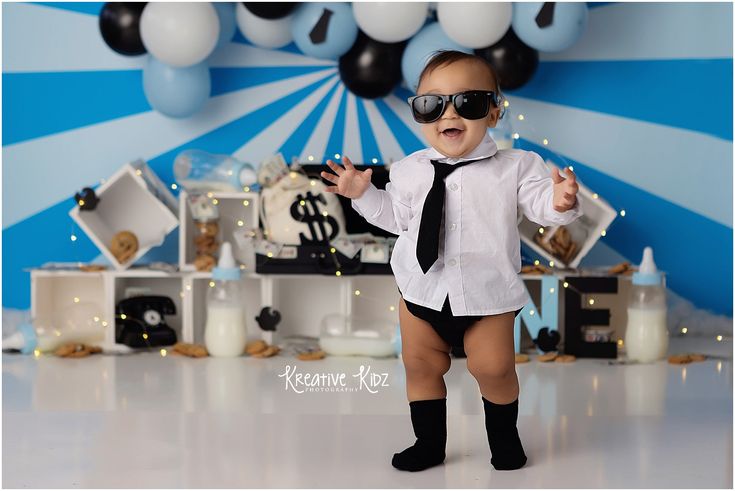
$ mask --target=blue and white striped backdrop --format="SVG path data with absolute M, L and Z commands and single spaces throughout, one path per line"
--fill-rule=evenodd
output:
M 75 192 L 111 175 L 123 163 L 142 156 L 167 183 L 173 183 L 172 162 L 175 154 L 189 147 L 230 154 L 254 163 L 280 150 L 288 158 L 314 156 L 319 160 L 339 152 L 364 163 L 395 160 L 426 145 L 419 129 L 412 121 L 402 98 L 410 94 L 402 87 L 385 99 L 373 101 L 356 98 L 341 84 L 335 63 L 303 56 L 293 45 L 280 50 L 266 50 L 249 45 L 241 36 L 212 56 L 213 97 L 201 113 L 184 121 L 171 120 L 151 110 L 142 90 L 143 57 L 121 57 L 108 48 L 99 35 L 97 15 L 103 3 L 5 3 L 3 15 L 3 307 L 29 307 L 29 274 L 23 270 L 50 261 L 91 261 L 100 253 L 68 217 Z M 524 121 L 512 120 L 521 147 L 573 165 L 581 180 L 619 210 L 626 209 L 582 264 L 610 264 L 624 258 L 637 264 L 645 245 L 653 246 L 659 267 L 668 272 L 669 288 L 702 308 L 732 316 L 732 81 L 732 4 L 606 3 L 591 9 L 588 30 L 575 46 L 561 54 L 542 54 L 538 72 L 527 86 L 508 94 L 513 115 L 524 114 Z M 176 261 L 176 233 L 151 258 Z

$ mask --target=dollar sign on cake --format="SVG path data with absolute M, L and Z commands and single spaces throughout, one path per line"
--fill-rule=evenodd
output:
M 326 215 L 319 209 L 319 203 L 326 205 L 326 200 L 322 194 L 314 195 L 308 190 L 306 195 L 298 194 L 290 209 L 290 214 L 296 221 L 308 224 L 311 237 L 307 238 L 303 233 L 298 233 L 302 244 L 326 243 L 337 236 L 339 229 L 338 223 L 332 216 Z M 330 230 L 328 234 L 324 223 L 328 223 Z

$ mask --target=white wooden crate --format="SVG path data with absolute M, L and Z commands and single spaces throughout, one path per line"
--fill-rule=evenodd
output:
M 77 205 L 68 213 L 116 269 L 121 270 L 128 268 L 152 248 L 162 244 L 166 236 L 178 226 L 178 204 L 173 196 L 142 159 L 126 164 L 94 191 L 100 201 L 94 210 L 83 211 Z M 139 246 L 135 255 L 123 265 L 112 253 L 110 247 L 114 234 L 124 230 L 132 231 L 136 236 Z
M 235 259 L 245 266 L 245 272 L 251 272 L 255 270 L 255 254 L 253 249 L 244 250 L 239 248 L 233 236 L 233 232 L 239 228 L 257 228 L 259 221 L 259 194 L 255 192 L 229 192 L 213 191 L 207 195 L 216 205 L 219 211 L 219 232 L 217 240 L 220 244 L 225 241 L 230 241 Z M 179 267 L 181 271 L 196 271 L 194 264 L 196 253 L 194 245 L 196 230 L 190 207 L 188 203 L 188 193 L 183 189 L 179 195 L 179 220 L 180 224 L 179 247 Z

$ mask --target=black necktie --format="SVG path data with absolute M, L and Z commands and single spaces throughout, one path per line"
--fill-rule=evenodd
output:
M 424 203 L 420 224 L 416 253 L 418 261 L 424 274 L 430 269 L 438 257 L 439 240 L 441 221 L 444 213 L 445 187 L 444 179 L 455 170 L 463 166 L 485 159 L 486 158 L 466 161 L 451 165 L 434 160 L 430 160 L 434 168 L 434 178 L 433 183 Z

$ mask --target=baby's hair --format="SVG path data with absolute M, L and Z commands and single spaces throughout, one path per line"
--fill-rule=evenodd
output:
M 422 71 L 417 82 L 416 90 L 425 76 L 429 74 L 434 70 L 442 66 L 448 65 L 456 62 L 465 60 L 480 64 L 487 68 L 492 78 L 492 82 L 494 86 L 494 90 L 499 99 L 503 98 L 500 88 L 497 72 L 492 64 L 485 59 L 475 54 L 470 54 L 454 50 L 439 50 L 434 52 Z

